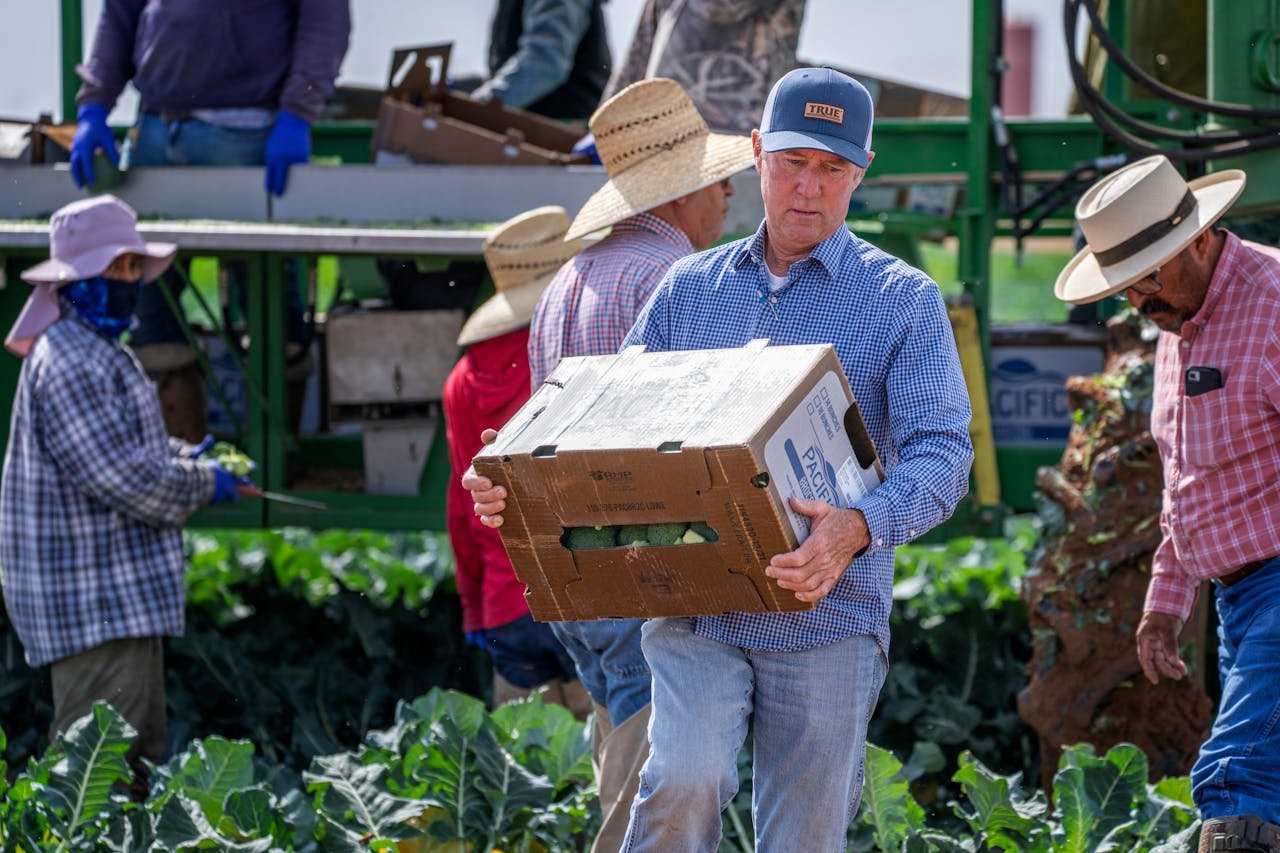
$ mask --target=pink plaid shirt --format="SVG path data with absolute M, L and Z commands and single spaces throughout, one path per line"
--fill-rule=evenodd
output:
M 1228 573 L 1247 563 L 1280 554 L 1280 259 L 1247 244 L 1228 232 L 1204 302 L 1197 314 L 1182 326 L 1181 335 L 1162 333 L 1157 348 L 1151 428 L 1164 466 L 1162 541 L 1155 552 L 1145 608 L 1188 619 L 1199 583 Z M 1192 397 L 1185 396 L 1184 372 L 1191 367 L 1213 367 L 1222 374 L 1222 388 Z
M 684 232 L 652 214 L 640 213 L 614 225 L 608 236 L 564 265 L 545 289 L 532 319 L 529 349 L 532 388 L 536 391 L 562 357 L 614 354 L 647 300 L 674 262 L 696 250 Z

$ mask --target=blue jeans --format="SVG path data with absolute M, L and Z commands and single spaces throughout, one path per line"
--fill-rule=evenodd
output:
M 174 165 L 197 166 L 244 166 L 263 165 L 265 145 L 272 126 L 249 130 L 224 128 L 192 118 L 166 122 L 161 116 L 151 113 L 143 113 L 139 117 L 132 136 L 129 166 L 153 166 Z
M 555 678 L 570 680 L 576 678 L 574 663 L 547 624 L 536 622 L 527 614 L 513 621 L 485 632 L 486 644 L 494 668 L 500 675 L 514 686 L 527 689 L 539 686 Z
M 193 118 L 167 122 L 158 115 L 143 112 L 130 136 L 130 166 L 246 166 L 263 165 L 265 144 L 272 126 L 250 130 L 222 128 Z M 137 322 L 130 334 L 130 345 L 137 346 L 159 343 L 187 343 L 182 328 L 158 287 L 144 287 L 141 292 L 136 312 Z M 286 266 L 286 297 L 287 341 L 305 343 L 307 338 L 303 301 L 295 267 L 291 259 Z M 230 282 L 237 305 L 244 312 L 246 271 L 244 262 L 230 262 L 228 266 Z M 168 272 L 156 284 L 165 287 L 178 301 L 184 284 L 176 273 Z
M 1280 559 L 1273 559 L 1267 566 L 1228 588 L 1215 586 L 1219 644 L 1220 707 L 1209 737 L 1203 745 L 1191 774 L 1194 801 L 1205 819 L 1252 813 L 1271 823 L 1280 823 Z
M 692 618 L 650 620 L 643 632 L 643 649 L 653 674 L 653 703 L 650 730 L 651 752 L 642 772 L 623 851 L 714 853 L 721 839 L 721 813 L 738 791 L 737 757 L 747 737 L 749 723 L 753 724 L 753 815 L 758 853 L 801 851 L 808 853 L 844 853 L 848 827 L 857 810 L 861 791 L 867 727 L 886 673 L 886 662 L 873 636 L 856 636 L 833 644 L 796 652 L 761 652 L 734 647 L 694 634 Z
M 613 728 L 617 727 L 650 702 L 650 673 L 641 646 L 642 619 L 562 622 L 550 623 L 553 631 L 575 663 L 580 680 L 594 701 L 607 709 Z

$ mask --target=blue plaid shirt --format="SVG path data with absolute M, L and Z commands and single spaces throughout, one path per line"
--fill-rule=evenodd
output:
M 211 465 L 182 457 L 191 446 L 167 436 L 156 391 L 129 349 L 100 335 L 73 314 L 64 316 L 41 336 L 24 362 L 13 406 L 10 438 L 0 490 L 0 576 L 6 608 L 32 666 L 44 665 L 122 637 L 177 636 L 183 632 L 184 566 L 181 526 L 195 508 L 210 501 L 215 485 Z
M 886 481 L 858 504 L 867 521 L 872 543 L 812 611 L 800 613 L 730 614 L 696 619 L 696 633 L 731 645 L 763 651 L 794 651 L 821 646 L 856 635 L 874 635 L 887 656 L 895 545 L 912 541 L 948 517 L 967 490 L 972 447 L 968 433 L 971 410 L 953 336 L 938 287 L 928 276 L 841 228 L 790 269 L 785 286 L 771 294 L 764 259 L 765 225 L 753 236 L 677 261 L 648 302 L 622 346 L 642 344 L 652 351 L 738 347 L 762 337 L 777 345 L 832 343 L 887 474 Z

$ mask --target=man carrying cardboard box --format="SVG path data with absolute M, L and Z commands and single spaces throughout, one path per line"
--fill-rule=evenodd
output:
M 727 179 L 753 164 L 749 138 L 712 134 L 684 90 L 674 81 L 662 78 L 638 82 L 609 99 L 589 120 L 609 181 L 584 204 L 565 237 L 572 240 L 611 226 L 610 234 L 563 266 L 542 295 L 532 322 L 529 350 L 532 382 L 535 391 L 562 357 L 613 354 L 643 305 L 675 260 L 707 247 L 721 236 L 732 188 Z M 553 628 L 575 661 L 581 679 L 596 704 L 594 752 L 604 822 L 592 849 L 598 853 L 619 850 L 642 763 L 648 754 L 646 731 L 649 718 L 650 674 L 640 647 L 640 619 L 553 623 Z M 491 500 L 492 482 L 469 471 L 462 482 L 480 500 Z M 498 527 L 502 519 L 478 511 L 486 525 Z M 485 432 L 486 443 L 497 433 Z
M 843 224 L 850 199 L 871 161 L 872 100 L 857 81 L 827 68 L 802 68 L 785 75 L 773 88 L 752 141 L 767 218 L 754 236 L 676 262 L 645 306 L 623 345 L 641 344 L 654 351 L 738 347 L 763 336 L 778 344 L 833 343 L 887 474 L 885 482 L 850 510 L 819 501 L 792 500 L 792 508 L 810 519 L 811 534 L 797 550 L 773 557 L 767 574 L 815 608 L 803 613 L 742 614 L 650 620 L 642 627 L 644 656 L 653 674 L 650 746 L 623 851 L 714 851 L 721 836 L 721 812 L 738 790 L 736 756 L 754 725 L 754 809 L 757 850 L 844 850 L 847 827 L 860 802 L 866 728 L 886 672 L 894 547 L 915 539 L 949 516 L 966 490 L 972 448 L 967 431 L 971 410 L 940 291 L 926 275 L 852 235 Z M 500 525 L 505 489 L 477 489 L 473 481 L 478 512 Z
M 811 534 L 797 550 L 773 557 L 767 574 L 815 608 L 803 613 L 743 614 L 652 620 L 643 626 L 643 652 L 652 672 L 651 752 L 643 769 L 623 851 L 696 851 L 716 849 L 721 833 L 720 813 L 737 792 L 736 756 L 754 725 L 754 809 L 757 850 L 843 850 L 847 827 L 860 802 L 866 728 L 886 672 L 894 547 L 917 538 L 946 518 L 966 491 L 972 448 L 966 429 L 972 412 L 939 289 L 926 275 L 850 234 L 843 222 L 850 199 L 871 161 L 872 101 L 860 83 L 831 69 L 805 68 L 791 72 L 774 85 L 753 143 L 767 219 L 753 236 L 677 262 L 642 311 L 623 345 L 641 344 L 654 351 L 740 346 L 764 336 L 779 344 L 833 343 L 886 471 L 886 481 L 851 510 L 818 501 L 792 500 L 792 508 L 810 519 Z M 506 493 L 499 487 L 476 494 L 477 511 L 499 521 Z

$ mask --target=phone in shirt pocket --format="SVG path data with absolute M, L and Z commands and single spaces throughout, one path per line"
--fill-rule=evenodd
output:
M 1211 367 L 1193 366 L 1187 368 L 1184 375 L 1186 397 L 1196 397 L 1224 387 L 1220 371 Z
M 1183 420 L 1181 434 L 1182 448 L 1185 464 L 1198 469 L 1214 469 L 1221 465 L 1230 454 L 1230 443 L 1224 443 L 1224 426 L 1228 421 L 1231 404 L 1220 371 L 1214 368 L 1193 366 L 1186 369 L 1184 376 L 1186 399 L 1181 407 Z

